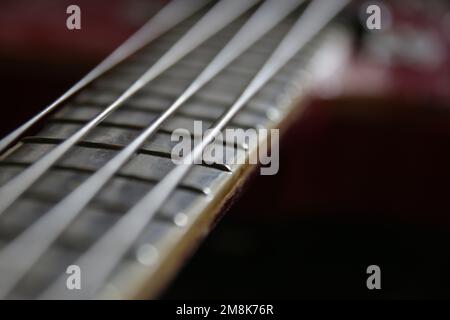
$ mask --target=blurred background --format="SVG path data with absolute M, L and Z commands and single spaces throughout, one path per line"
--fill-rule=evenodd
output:
M 166 291 L 162 298 L 450 298 L 450 292 L 450 81 L 450 6 L 447 1 L 391 1 L 384 3 L 383 28 L 379 31 L 367 31 L 360 18 L 364 2 L 353 2 L 348 21 L 355 33 L 354 55 L 345 72 L 341 90 L 335 96 L 324 96 L 318 88 L 302 117 L 291 127 L 282 141 L 280 171 L 276 176 L 254 176 L 214 230 Z M 0 86 L 2 93 L 2 116 L 0 120 L 0 132 L 3 136 L 64 92 L 148 19 L 165 1 L 132 0 L 60 1 L 3 0 L 0 5 Z M 66 7 L 76 3 L 82 10 L 82 30 L 71 31 L 65 27 Z M 369 291 L 366 286 L 366 267 L 373 264 L 380 266 L 382 290 Z

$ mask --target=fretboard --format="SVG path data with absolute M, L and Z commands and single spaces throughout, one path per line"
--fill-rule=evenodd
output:
M 165 178 L 176 166 L 171 159 L 171 151 L 175 143 L 169 138 L 175 129 L 186 128 L 194 137 L 194 121 L 201 121 L 204 130 L 214 126 L 218 119 L 225 114 L 264 65 L 305 8 L 300 6 L 241 54 L 193 95 L 145 141 L 62 232 L 5 295 L 6 298 L 32 299 L 41 297 L 52 284 L 64 275 L 67 267 L 73 264 L 91 248 L 147 194 Z M 130 97 L 92 129 L 15 200 L 0 216 L 0 259 L 3 250 L 44 219 L 47 213 L 130 144 L 173 103 L 241 28 L 257 8 L 251 8 L 182 58 Z M 223 209 L 257 166 L 248 164 L 203 163 L 194 165 L 128 249 L 94 295 L 86 297 L 119 298 L 156 297 L 218 219 Z M 52 115 L 40 121 L 41 129 L 29 131 L 5 152 L 0 162 L 0 184 L 4 186 L 40 160 L 53 149 L 67 140 L 107 107 L 115 102 L 140 76 L 160 59 L 211 7 L 207 7 L 191 16 L 120 63 L 61 104 Z M 277 128 L 284 130 L 292 120 L 298 117 L 308 90 L 323 73 L 323 66 L 330 70 L 336 67 L 327 60 L 325 53 L 344 58 L 349 45 L 347 33 L 335 23 L 326 27 L 294 55 L 245 105 L 225 128 Z M 225 140 L 226 151 L 231 153 L 247 147 L 243 141 L 229 141 Z M 9 276 L 2 271 L 0 278 Z M 48 296 L 54 299 L 67 296 Z M 16 252 L 19 257 L 27 252 Z M 91 270 L 82 270 L 83 275 Z M 250 154 L 257 150 L 246 150 Z

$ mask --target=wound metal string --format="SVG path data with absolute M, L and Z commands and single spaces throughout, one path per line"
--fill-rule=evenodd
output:
M 204 70 L 168 109 L 133 141 L 117 155 L 96 172 L 67 196 L 16 239 L 5 247 L 0 253 L 0 278 L 3 268 L 13 270 L 8 272 L 9 283 L 17 282 L 34 264 L 59 236 L 82 211 L 95 196 L 151 135 L 155 133 L 162 123 L 172 114 L 190 97 L 204 85 L 284 18 L 302 2 L 301 0 L 286 0 L 282 2 L 275 0 L 268 0 L 256 11 L 237 33 Z
M 225 0 L 218 3 L 203 17 L 164 55 L 125 92 L 111 105 L 68 139 L 35 163 L 6 185 L 0 189 L 0 214 L 4 211 L 43 174 L 74 145 L 109 114 L 140 89 L 183 57 L 220 30 L 245 12 L 260 0 L 237 1 L 233 0 Z M 33 252 L 40 252 L 49 245 L 46 233 L 26 232 L 20 236 L 20 241 L 13 242 L 0 253 L 0 298 L 8 294 L 29 268 Z M 47 217 L 54 217 L 45 214 L 43 219 L 38 220 L 34 226 L 38 231 L 53 222 Z M 70 215 L 59 216 L 54 222 L 65 226 L 70 219 Z M 28 244 L 25 252 L 17 251 L 13 248 L 20 243 Z M 14 260 L 14 265 L 10 263 Z
M 87 74 L 60 97 L 48 106 L 42 111 L 26 122 L 2 139 L 0 141 L 0 154 L 4 152 L 9 146 L 39 121 L 52 112 L 65 101 L 94 80 L 142 48 L 161 35 L 169 30 L 207 4 L 210 0 L 174 0 L 165 6 L 153 17 L 134 34 L 123 43 L 104 60 Z
M 65 277 L 59 277 L 40 297 L 45 299 L 54 298 L 63 299 L 88 298 L 94 295 L 149 223 L 161 207 L 192 167 L 192 163 L 201 156 L 204 149 L 250 99 L 308 42 L 324 27 L 328 24 L 333 17 L 342 10 L 349 0 L 336 0 L 331 2 L 327 0 L 314 0 L 305 10 L 291 29 L 285 36 L 259 72 L 255 76 L 237 100 L 219 120 L 211 130 L 185 159 L 191 159 L 190 164 L 180 164 L 171 171 L 145 196 L 132 208 L 97 242 L 75 262 L 84 272 L 84 287 L 80 290 L 69 292 L 65 287 Z
M 122 94 L 110 105 L 67 139 L 46 154 L 40 159 L 13 178 L 6 184 L 0 188 L 0 215 L 10 206 L 32 185 L 73 147 L 78 142 L 109 115 L 142 88 L 201 44 L 235 19 L 245 12 L 259 0 L 236 1 L 234 0 L 224 0 L 219 2 L 211 9 L 178 41 L 151 67 Z

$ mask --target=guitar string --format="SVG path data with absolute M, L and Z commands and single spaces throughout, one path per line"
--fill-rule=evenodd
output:
M 15 285 L 47 250 L 58 237 L 82 211 L 85 207 L 105 185 L 120 169 L 149 137 L 153 135 L 166 119 L 176 111 L 185 101 L 191 97 L 230 63 L 240 55 L 302 3 L 304 0 L 267 0 L 248 20 L 235 35 L 170 107 L 164 112 L 124 149 L 61 201 L 17 238 L 3 249 L 0 253 L 0 275 L 5 274 L 8 283 L 6 287 L 10 288 Z
M 20 173 L 0 188 L 0 216 L 8 208 L 46 172 L 72 148 L 77 143 L 110 114 L 118 108 L 127 100 L 154 79 L 224 27 L 240 16 L 254 5 L 261 0 L 234 1 L 236 0 L 224 0 L 219 2 L 213 7 L 180 39 L 154 64 L 111 104 L 66 140 L 50 151 L 32 165 Z
M 4 152 L 11 144 L 42 119 L 53 111 L 64 102 L 100 76 L 157 38 L 206 5 L 210 0 L 174 0 L 165 5 L 162 9 L 136 32 L 93 69 L 56 100 L 39 113 L 0 140 L 0 154 Z
M 181 164 L 176 167 L 167 175 L 146 195 L 132 208 L 84 254 L 75 262 L 83 271 L 84 287 L 80 290 L 68 291 L 65 286 L 66 278 L 63 274 L 39 297 L 45 299 L 74 299 L 91 297 L 96 293 L 125 254 L 132 246 L 154 216 L 180 182 L 190 170 L 193 161 L 189 164 Z M 310 3 L 294 25 L 286 35 L 260 70 L 255 76 L 236 101 L 223 115 L 211 130 L 186 158 L 194 160 L 200 157 L 204 149 L 250 99 L 308 42 L 324 27 L 348 4 L 349 0 L 315 0 Z

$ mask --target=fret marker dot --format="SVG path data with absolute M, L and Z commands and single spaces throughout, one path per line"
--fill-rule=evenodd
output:
M 273 121 L 277 121 L 280 117 L 281 115 L 279 111 L 275 108 L 269 108 L 271 109 L 267 110 L 266 114 L 269 120 Z
M 174 222 L 177 226 L 182 227 L 186 226 L 186 225 L 188 221 L 188 216 L 186 214 L 182 213 L 177 213 L 174 218 Z
M 158 257 L 158 251 L 153 245 L 149 244 L 144 244 L 138 248 L 136 255 L 137 256 L 137 260 L 142 264 L 146 266 L 150 266 L 154 264 L 156 261 Z
M 207 196 L 211 194 L 211 189 L 207 187 L 206 187 L 202 189 L 202 191 L 206 196 L 207 194 Z

